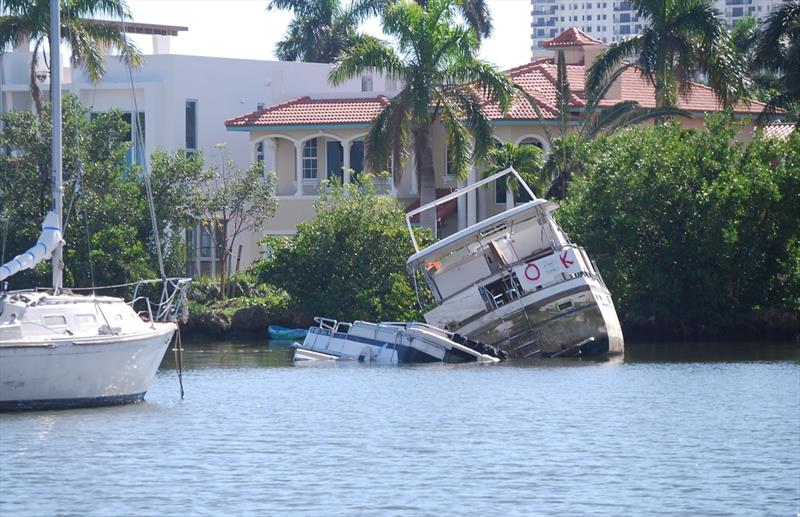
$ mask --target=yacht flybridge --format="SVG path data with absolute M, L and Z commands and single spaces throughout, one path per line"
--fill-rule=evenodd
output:
M 428 324 L 498 348 L 508 353 L 511 358 L 582 356 L 622 353 L 624 349 L 623 336 L 611 296 L 599 272 L 582 247 L 572 243 L 554 219 L 555 203 L 537 198 L 515 170 L 510 168 L 410 212 L 406 216 L 413 243 L 417 252 L 407 260 L 407 269 L 413 278 L 419 300 L 431 299 L 423 309 Z M 411 226 L 411 217 L 512 174 L 533 200 L 470 226 L 420 251 Z

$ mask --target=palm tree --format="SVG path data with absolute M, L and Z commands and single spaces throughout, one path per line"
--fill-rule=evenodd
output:
M 362 39 L 357 27 L 365 18 L 379 14 L 386 4 L 386 0 L 355 0 L 346 7 L 338 0 L 271 0 L 268 5 L 268 9 L 274 8 L 293 11 L 295 15 L 283 39 L 275 45 L 275 54 L 280 60 L 328 63 L 333 63 L 340 53 L 352 47 Z
M 102 79 L 106 69 L 103 48 L 108 47 L 119 52 L 120 59 L 133 66 L 141 65 L 141 54 L 135 45 L 129 41 L 117 25 L 110 23 L 92 23 L 94 18 L 103 17 L 123 21 L 132 19 L 125 0 L 61 0 L 61 37 L 71 50 L 71 62 L 84 68 L 92 82 L 97 83 Z M 48 36 L 50 27 L 50 0 L 4 0 L 0 13 L 0 50 L 29 38 L 33 42 L 34 46 L 30 68 L 30 85 L 31 93 L 38 115 L 42 117 L 42 106 L 41 91 L 37 84 L 36 71 L 39 61 L 39 53 L 44 50 L 42 46 Z
M 776 92 L 769 97 L 764 115 L 772 114 L 778 109 L 797 110 L 800 103 L 800 0 L 788 0 L 769 16 L 764 27 L 757 40 L 754 58 L 754 63 L 766 70 L 778 74 Z M 796 125 L 800 129 L 800 119 Z
M 621 70 L 604 78 L 593 88 L 586 87 L 587 95 L 585 103 L 578 116 L 572 116 L 571 101 L 573 93 L 567 78 L 567 70 L 564 52 L 559 49 L 556 59 L 556 79 L 555 83 L 556 97 L 555 107 L 557 111 L 559 135 L 554 138 L 548 126 L 543 123 L 545 119 L 537 101 L 521 88 L 517 88 L 526 98 L 536 113 L 551 149 L 543 170 L 549 172 L 552 181 L 545 193 L 545 197 L 565 198 L 568 184 L 574 175 L 582 173 L 587 157 L 586 143 L 602 134 L 610 134 L 621 128 L 654 119 L 677 115 L 691 117 L 688 112 L 672 107 L 643 108 L 635 101 L 622 101 L 607 107 L 600 106 L 608 91 L 621 74 Z
M 491 35 L 493 28 L 487 0 L 457 0 L 457 7 L 460 13 L 469 26 L 475 31 L 479 38 L 484 38 Z M 427 8 L 428 0 L 416 0 L 423 8 Z
M 510 167 L 514 168 L 537 195 L 542 196 L 549 183 L 549 179 L 544 173 L 544 162 L 541 149 L 535 146 L 526 144 L 519 145 L 509 142 L 499 144 L 488 151 L 486 161 L 488 166 L 483 173 L 485 178 Z M 509 185 L 514 192 L 520 193 L 520 187 L 514 179 L 507 176 Z
M 375 38 L 368 37 L 344 54 L 330 74 L 330 82 L 339 84 L 370 69 L 402 81 L 403 88 L 388 104 L 373 122 L 365 141 L 368 160 L 373 170 L 388 170 L 393 158 L 394 167 L 400 166 L 410 139 L 413 148 L 420 189 L 420 204 L 435 200 L 435 178 L 432 143 L 432 126 L 440 120 L 446 129 L 452 175 L 464 179 L 474 158 L 484 156 L 493 140 L 490 122 L 481 109 L 482 100 L 497 103 L 503 112 L 508 109 L 512 96 L 510 79 L 487 63 L 476 58 L 479 42 L 475 31 L 458 23 L 457 15 L 461 4 L 456 0 L 428 0 L 426 7 L 413 2 L 394 3 L 384 11 L 382 23 L 384 33 L 395 38 L 398 47 L 397 51 Z M 435 212 L 427 211 L 421 214 L 421 224 L 431 228 L 435 227 Z
M 645 23 L 641 34 L 611 44 L 592 64 L 587 79 L 587 89 L 595 89 L 606 78 L 617 72 L 625 57 L 634 56 L 634 62 L 622 65 L 622 69 L 634 66 L 655 88 L 656 107 L 676 106 L 679 96 L 685 97 L 690 91 L 692 81 L 705 76 L 722 104 L 728 106 L 745 95 L 748 85 L 745 63 L 738 62 L 727 31 L 710 0 L 629 0 Z

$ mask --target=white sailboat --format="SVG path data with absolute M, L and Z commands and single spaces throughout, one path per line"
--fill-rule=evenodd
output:
M 51 258 L 53 267 L 52 288 L 10 292 L 0 288 L 0 410 L 45 409 L 110 405 L 142 401 L 177 327 L 175 320 L 188 288 L 190 279 L 166 279 L 162 271 L 161 302 L 153 308 L 145 298 L 128 302 L 120 298 L 105 296 L 72 294 L 62 288 L 62 189 L 60 28 L 59 23 L 51 23 L 51 47 L 53 139 L 52 147 L 54 208 L 42 224 L 43 231 L 35 246 L 0 267 L 0 285 L 5 285 L 7 277 Z M 59 0 L 51 0 L 51 20 L 60 20 Z M 141 316 L 132 307 L 137 300 L 147 308 Z

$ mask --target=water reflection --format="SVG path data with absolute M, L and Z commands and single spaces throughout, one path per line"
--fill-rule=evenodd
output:
M 647 363 L 743 362 L 766 361 L 791 361 L 800 362 L 800 344 L 789 342 L 666 342 L 662 343 L 626 343 L 626 354 L 592 359 L 534 359 L 504 363 L 503 367 L 530 368 L 572 367 Z M 208 368 L 232 369 L 245 368 L 271 368 L 292 366 L 293 341 L 267 340 L 194 340 L 184 341 L 184 368 L 188 370 Z M 162 364 L 161 369 L 175 369 L 174 355 L 171 349 L 166 355 Z M 487 365 L 458 365 L 462 367 L 483 367 Z M 429 367 L 432 365 L 417 365 L 413 367 Z

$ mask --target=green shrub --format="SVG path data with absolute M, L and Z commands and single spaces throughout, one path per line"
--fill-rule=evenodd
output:
M 800 293 L 800 134 L 785 141 L 767 139 L 759 132 L 748 145 L 733 140 L 737 129 L 725 116 L 709 117 L 706 131 L 684 130 L 676 124 L 630 129 L 592 142 L 590 150 L 593 156 L 584 175 L 573 182 L 571 197 L 563 204 L 559 220 L 575 241 L 585 246 L 598 263 L 623 314 L 631 318 L 652 318 L 689 324 L 727 325 L 758 308 L 797 309 Z
M 289 238 L 271 237 L 266 240 L 272 255 L 252 268 L 261 281 L 284 289 L 289 295 L 292 308 L 310 314 L 345 320 L 361 319 L 370 321 L 413 320 L 421 317 L 409 278 L 405 271 L 405 261 L 414 251 L 405 223 L 403 209 L 395 199 L 377 194 L 369 175 L 363 175 L 358 184 L 331 184 L 324 187 L 316 206 L 316 220 L 298 224 L 296 235 Z M 423 245 L 430 241 L 430 234 L 420 230 L 417 237 Z

